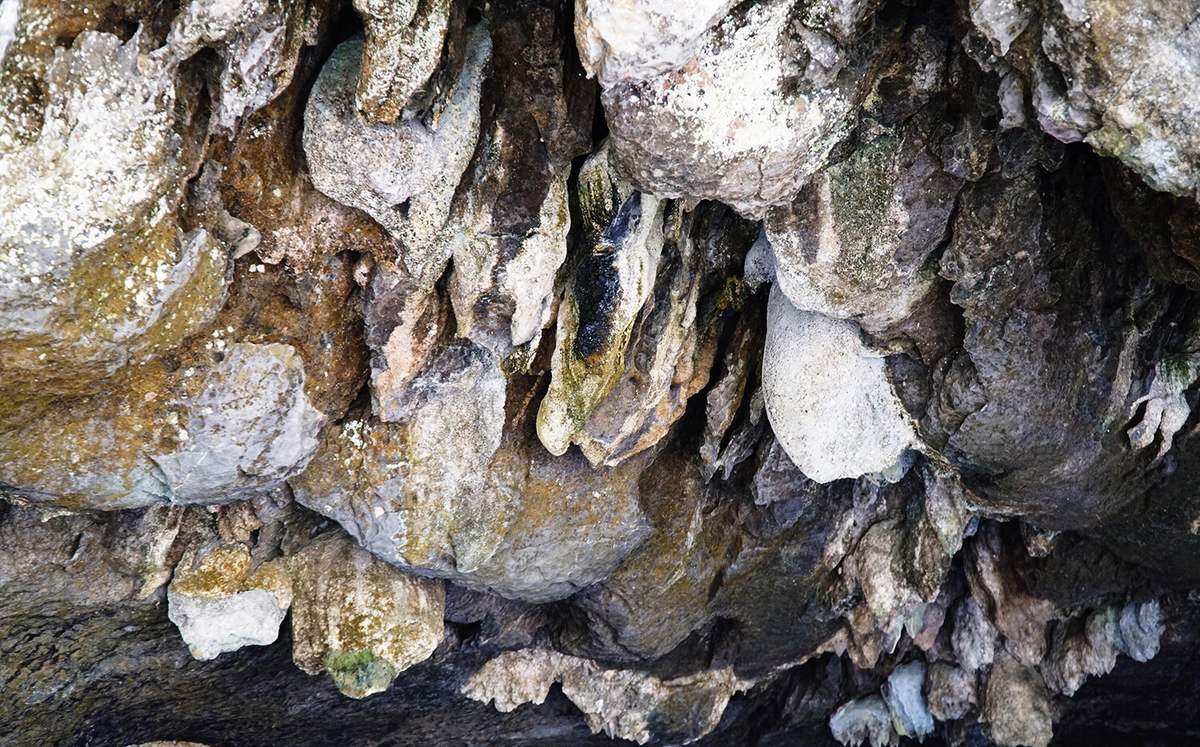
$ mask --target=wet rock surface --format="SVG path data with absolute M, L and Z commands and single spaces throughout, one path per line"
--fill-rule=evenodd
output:
M 674 3 L 603 0 L 222 0 L 215 2 L 0 0 L 0 745 L 297 744 L 1015 745 L 1188 744 L 1200 739 L 1195 659 L 1200 653 L 1200 444 L 1195 437 L 1200 368 L 1200 10 L 1192 0 L 978 0 L 925 3 L 806 0 Z

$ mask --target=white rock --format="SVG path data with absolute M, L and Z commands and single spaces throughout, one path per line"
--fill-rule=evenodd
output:
M 274 642 L 292 599 L 290 584 L 279 561 L 271 561 L 252 573 L 249 550 L 243 544 L 229 544 L 203 551 L 189 550 L 178 565 L 167 593 L 168 616 L 177 627 L 195 659 L 207 660 L 248 645 L 266 645 Z
M 1001 56 L 1006 55 L 1012 43 L 1027 26 L 1034 10 L 1022 0 L 971 0 L 970 5 L 971 21 L 987 36 Z
M 3 62 L 8 46 L 14 41 L 16 27 L 20 16 L 21 0 L 0 0 L 0 63 Z
M 225 598 L 211 599 L 183 596 L 169 592 L 169 617 L 178 628 L 181 636 L 195 659 L 208 660 L 249 645 L 269 645 L 277 639 L 280 625 L 288 610 L 271 591 L 252 589 Z
M 889 382 L 883 358 L 863 342 L 856 324 L 796 309 L 777 286 L 771 290 L 763 364 L 763 388 L 766 410 L 774 433 L 793 462 L 807 477 L 819 482 L 890 472 L 900 466 L 906 451 L 918 443 L 909 418 Z
M 702 35 L 693 57 L 680 67 L 640 80 L 605 86 L 602 100 L 610 130 L 614 160 L 637 187 L 660 197 L 721 200 L 744 215 L 759 217 L 767 207 L 788 201 L 812 174 L 826 164 L 835 146 L 845 139 L 853 125 L 865 70 L 857 65 L 871 54 L 853 55 L 856 67 L 844 69 L 837 49 L 821 49 L 821 35 L 798 23 L 795 4 L 781 0 L 754 4 L 729 15 Z M 808 68 L 800 66 L 810 43 L 817 52 Z M 703 12 L 696 14 L 698 25 L 708 22 Z
M 873 747 L 891 747 L 899 744 L 899 737 L 893 728 L 891 715 L 883 699 L 876 694 L 851 701 L 840 707 L 830 718 L 829 725 L 834 738 L 847 747 L 857 747 L 865 743 Z
M 656 0 L 638 0 L 617 2 L 613 0 L 576 0 L 575 33 L 582 63 L 589 76 L 597 76 L 603 85 L 610 86 L 621 82 L 642 80 L 678 67 L 691 58 L 702 35 L 725 16 L 737 0 L 697 0 L 687 3 L 660 2 Z
M 921 741 L 933 732 L 934 721 L 927 704 L 924 689 L 926 677 L 926 664 L 921 661 L 913 661 L 898 667 L 890 674 L 882 689 L 883 698 L 892 714 L 893 724 L 901 736 L 914 737 Z

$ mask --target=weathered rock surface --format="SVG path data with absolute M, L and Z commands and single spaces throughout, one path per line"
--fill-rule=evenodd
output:
M 251 554 L 243 544 L 215 547 L 199 561 L 186 554 L 177 568 L 167 595 L 170 616 L 195 658 L 203 660 L 250 645 L 265 645 L 275 642 L 280 626 L 291 602 L 291 586 L 278 561 L 264 565 L 251 574 Z
M 902 475 L 906 450 L 917 444 L 911 421 L 887 378 L 882 355 L 865 344 L 855 323 L 796 309 L 781 289 L 771 290 L 763 357 L 763 392 L 766 411 L 783 448 L 802 472 L 820 482 L 877 474 Z
M 848 158 L 821 171 L 789 206 L 772 209 L 763 224 L 774 258 L 776 283 L 798 309 L 856 321 L 868 331 L 879 332 L 913 315 L 916 305 L 933 290 L 938 278 L 931 256 L 945 237 L 960 181 L 944 170 L 916 131 L 884 132 L 856 148 Z
M 293 658 L 299 668 L 311 674 L 326 670 L 340 692 L 359 699 L 387 689 L 398 674 L 430 657 L 442 640 L 445 593 L 441 582 L 409 577 L 371 555 L 351 539 L 340 534 L 321 539 L 286 560 L 295 598 L 292 612 Z
M 605 15 L 615 12 L 606 1 L 581 3 L 593 23 L 578 29 L 595 71 L 602 71 L 603 101 L 611 132 L 614 159 L 638 187 L 662 197 L 721 200 L 746 215 L 760 215 L 769 206 L 787 202 L 809 177 L 828 162 L 835 147 L 850 134 L 878 40 L 873 32 L 844 50 L 824 33 L 805 24 L 803 5 L 782 0 L 736 10 L 696 36 L 699 27 L 729 4 L 713 4 L 681 17 L 648 15 L 647 23 L 630 25 L 687 51 L 666 49 L 661 60 L 631 50 L 618 32 L 606 30 Z M 617 35 L 614 43 L 604 44 L 605 35 Z M 598 40 L 603 51 L 592 51 Z
M 492 703 L 499 711 L 510 711 L 527 702 L 543 703 L 553 683 L 560 683 L 564 694 L 583 712 L 593 733 L 602 731 L 610 736 L 645 744 L 653 738 L 692 742 L 714 729 L 733 694 L 753 684 L 739 680 L 726 669 L 666 681 L 645 673 L 598 668 L 589 661 L 549 651 L 528 649 L 520 652 L 506 652 L 488 662 L 475 673 L 464 687 L 464 693 L 472 699 Z
M 153 503 L 220 503 L 280 486 L 285 478 L 302 470 L 317 446 L 316 436 L 324 418 L 307 400 L 303 363 L 289 345 L 237 343 L 226 347 L 222 338 L 216 337 L 223 358 L 204 372 L 191 367 L 171 373 L 153 371 L 128 392 L 92 403 L 93 411 L 86 415 L 55 412 L 21 429 L 0 434 L 0 449 L 6 456 L 0 479 L 12 494 L 37 503 L 102 509 L 139 507 Z
M 971 18 L 991 46 L 990 64 L 1020 75 L 1021 105 L 1031 107 L 1042 129 L 1066 143 L 1084 139 L 1102 154 L 1119 158 L 1155 189 L 1197 198 L 1200 136 L 1196 128 L 1196 95 L 1200 82 L 1200 58 L 1197 54 L 1196 5 L 1188 0 L 1153 2 L 1129 6 L 1098 0 L 1074 4 L 1061 3 L 991 2 L 972 2 Z
M 1200 446 L 1200 167 L 1197 122 L 1200 10 L 1192 0 L 708 1 L 586 0 L 194 0 L 0 0 L 0 743 L 17 745 L 248 744 L 1061 745 L 1194 743 L 1200 618 Z
M 401 263 L 421 286 L 433 285 L 449 257 L 448 246 L 436 239 L 447 218 L 452 198 L 474 150 L 479 132 L 479 101 L 483 72 L 492 51 L 488 34 L 478 28 L 470 34 L 464 67 L 449 91 L 434 123 L 418 118 L 376 123 L 365 118 L 357 108 L 354 87 L 359 79 L 363 45 L 355 40 L 340 44 L 321 71 L 305 109 L 304 150 L 315 186 L 334 200 L 367 213 L 402 244 Z

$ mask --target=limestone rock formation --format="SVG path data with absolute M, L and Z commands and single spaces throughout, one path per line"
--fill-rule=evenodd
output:
M 1195 0 L 694 0 L 0 0 L 0 745 L 834 745 L 991 747 L 1190 743 L 1200 731 L 1200 494 L 1200 7 Z

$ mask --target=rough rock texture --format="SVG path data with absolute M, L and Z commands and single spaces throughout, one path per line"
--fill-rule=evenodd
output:
M 806 4 L 780 0 L 737 9 L 694 37 L 698 25 L 714 8 L 690 10 L 675 34 L 648 33 L 667 42 L 664 59 L 645 59 L 645 53 L 621 54 L 630 43 L 621 37 L 632 32 L 611 30 L 615 44 L 605 44 L 605 15 L 624 12 L 634 17 L 622 20 L 638 28 L 637 11 L 605 7 L 623 4 L 604 0 L 582 3 L 592 25 L 582 24 L 576 29 L 593 71 L 602 71 L 603 101 L 611 132 L 614 159 L 638 187 L 663 197 L 719 199 L 747 215 L 760 215 L 768 206 L 787 202 L 800 186 L 829 160 L 835 147 L 850 134 L 879 39 L 873 31 L 845 47 L 806 18 Z M 604 51 L 595 50 L 595 35 Z M 655 18 L 644 25 L 653 30 Z
M 326 670 L 340 691 L 358 699 L 387 689 L 398 674 L 428 658 L 442 641 L 445 594 L 442 583 L 407 576 L 371 555 L 343 534 L 327 536 L 303 549 L 287 561 L 295 597 L 292 611 L 293 659 L 301 669 L 311 674 Z
M 240 543 L 213 548 L 197 562 L 193 553 L 186 554 L 177 568 L 168 590 L 168 616 L 176 625 L 195 658 L 205 660 L 247 645 L 266 645 L 275 642 L 281 624 L 291 602 L 292 590 L 285 574 L 281 573 L 278 561 L 266 564 L 252 573 L 249 549 Z
M 1191 744 L 1200 740 L 1200 495 L 1200 129 L 1200 9 L 1193 0 L 795 0 L 655 2 L 648 0 L 0 0 L 0 745 L 296 744 L 1015 745 Z
M 856 324 L 797 309 L 781 290 L 774 289 L 769 304 L 762 370 L 764 404 L 773 429 L 790 459 L 807 475 L 820 483 L 878 473 L 902 474 L 905 450 L 917 443 L 910 420 L 888 379 L 882 355 L 864 344 Z

